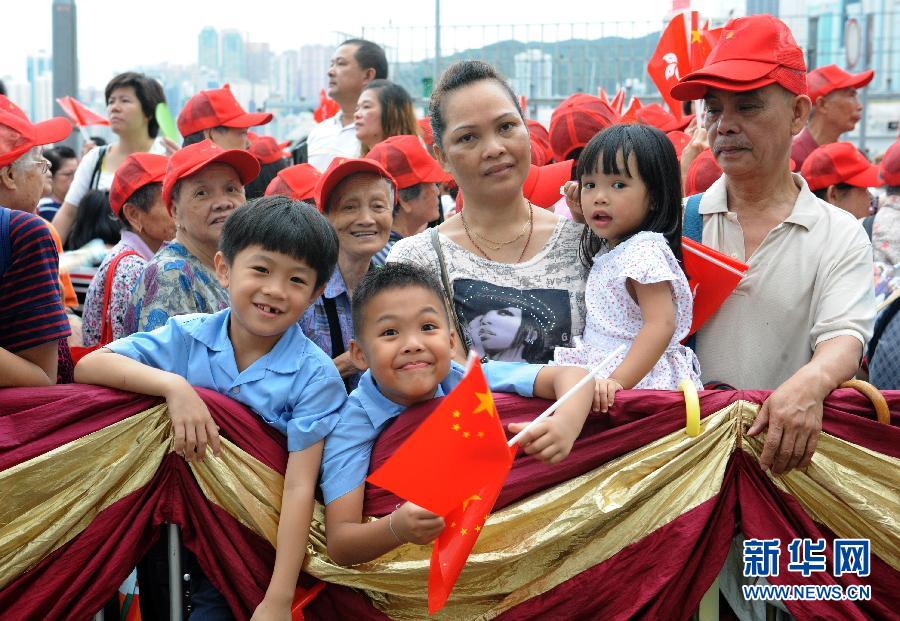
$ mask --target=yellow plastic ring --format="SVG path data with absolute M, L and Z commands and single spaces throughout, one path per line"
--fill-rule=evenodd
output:
M 694 384 L 690 379 L 682 379 L 677 387 L 684 395 L 686 411 L 686 432 L 689 437 L 696 437 L 701 433 L 700 420 L 700 410 L 698 393 Z

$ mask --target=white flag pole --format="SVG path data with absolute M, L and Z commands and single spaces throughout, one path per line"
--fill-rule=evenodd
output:
M 531 421 L 528 425 L 508 441 L 508 446 L 512 446 L 518 443 L 526 432 L 540 422 L 547 418 L 552 414 L 562 405 L 579 391 L 584 385 L 590 381 L 613 359 L 622 351 L 625 349 L 626 345 L 621 345 L 612 352 L 601 363 L 597 365 L 583 378 L 535 419 Z

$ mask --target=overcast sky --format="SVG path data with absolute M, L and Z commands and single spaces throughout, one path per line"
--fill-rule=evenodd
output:
M 236 28 L 245 33 L 251 41 L 265 41 L 277 52 L 312 43 L 334 44 L 343 32 L 358 35 L 362 28 L 434 24 L 434 0 L 344 0 L 337 2 L 314 0 L 254 0 L 250 2 L 227 2 L 223 0 L 77 0 L 78 36 L 81 86 L 102 86 L 115 73 L 137 66 L 167 62 L 181 64 L 195 63 L 197 58 L 197 36 L 204 26 L 210 25 L 218 29 Z M 442 25 L 547 24 L 579 22 L 639 22 L 642 26 L 655 21 L 659 26 L 672 5 L 671 0 L 632 0 L 614 3 L 595 0 L 521 0 L 514 2 L 475 0 L 445 0 L 441 3 Z M 24 80 L 26 57 L 40 50 L 52 51 L 51 0 L 15 1 L 15 19 L 6 24 L 0 43 L 0 74 Z M 705 13 L 716 13 L 731 5 L 744 5 L 737 0 L 695 0 L 692 5 Z

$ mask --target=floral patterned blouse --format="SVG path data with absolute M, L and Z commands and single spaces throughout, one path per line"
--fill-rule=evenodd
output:
M 227 291 L 219 285 L 214 273 L 179 242 L 172 242 L 162 247 L 147 264 L 132 294 L 125 316 L 125 329 L 127 334 L 142 331 L 150 331 L 165 324 L 170 317 L 193 313 L 214 313 L 230 306 Z
M 121 241 L 112 248 L 103 260 L 92 280 L 85 299 L 83 314 L 83 335 L 84 345 L 89 347 L 99 344 L 102 328 L 103 303 L 108 269 L 113 259 L 124 252 L 133 251 L 139 254 L 126 256 L 119 261 L 113 276 L 107 319 L 111 324 L 113 340 L 127 335 L 124 324 L 125 315 L 132 292 L 153 252 L 139 236 L 130 231 L 122 231 Z

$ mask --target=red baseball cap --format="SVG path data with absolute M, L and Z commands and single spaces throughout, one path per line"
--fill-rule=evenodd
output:
M 812 191 L 819 190 L 839 183 L 843 183 L 857 187 L 877 187 L 883 184 L 879 177 L 879 166 L 871 163 L 853 144 L 846 142 L 837 142 L 821 146 L 812 151 L 803 163 L 801 169 L 801 173 Z
M 875 75 L 872 69 L 856 74 L 851 74 L 834 64 L 822 67 L 817 68 L 807 74 L 807 81 L 810 97 L 813 103 L 822 97 L 836 90 L 847 88 L 861 88 L 869 84 Z
M 172 191 L 177 181 L 191 176 L 209 164 L 219 162 L 231 165 L 237 173 L 242 184 L 245 185 L 257 177 L 260 171 L 259 161 L 247 151 L 238 149 L 226 150 L 207 139 L 183 148 L 175 152 L 169 160 L 163 184 L 163 199 L 170 213 L 172 209 Z
M 316 206 L 321 213 L 325 213 L 327 202 L 336 186 L 347 177 L 357 173 L 370 173 L 379 175 L 388 180 L 395 190 L 395 202 L 396 198 L 397 183 L 393 176 L 376 160 L 364 158 L 335 158 L 319 179 L 316 188 Z
M 572 96 L 555 109 L 551 117 L 549 133 L 554 159 L 559 162 L 567 159 L 571 152 L 586 145 L 595 134 L 618 121 L 618 116 L 612 108 L 597 97 L 580 93 L 576 103 L 571 103 Z
M 0 166 L 5 166 L 13 162 L 33 147 L 55 143 L 68 137 L 72 130 L 72 125 L 68 120 L 62 117 L 55 117 L 39 123 L 31 123 L 23 111 L 5 96 L 0 95 Z
M 201 91 L 190 98 L 179 114 L 177 120 L 177 126 L 180 133 L 185 136 L 204 130 L 220 126 L 232 128 L 246 128 L 268 124 L 274 116 L 270 113 L 248 113 L 239 104 L 232 93 L 228 84 L 221 88 Z
M 759 14 L 730 20 L 722 29 L 721 36 L 702 68 L 683 77 L 671 90 L 671 97 L 680 100 L 694 100 L 703 98 L 708 88 L 742 92 L 761 88 L 776 82 L 794 94 L 806 94 L 806 67 L 802 50 L 796 43 L 789 28 L 780 20 L 769 14 Z
M 881 177 L 883 185 L 892 186 L 900 186 L 900 139 L 887 148 L 883 156 L 881 163 Z
M 691 140 L 691 136 L 682 131 L 676 130 L 675 131 L 671 131 L 666 134 L 675 147 L 675 152 L 680 161 L 683 150 Z
M 281 169 L 268 185 L 265 191 L 265 196 L 282 195 L 297 200 L 307 201 L 315 200 L 316 185 L 322 174 L 315 167 L 307 163 L 304 163 Z
M 563 185 L 571 179 L 571 172 L 575 164 L 575 160 L 566 160 L 542 166 L 531 165 L 528 175 L 522 187 L 523 195 L 534 204 L 544 208 L 552 207 L 562 196 L 560 190 Z
M 643 106 L 636 111 L 635 115 L 638 122 L 647 125 L 653 126 L 664 132 L 679 131 L 684 129 L 691 121 L 695 116 L 692 114 L 683 116 L 680 120 L 661 105 L 656 103 L 652 103 Z
M 553 161 L 553 152 L 550 141 L 550 135 L 547 129 L 537 121 L 533 120 L 527 120 L 526 123 L 531 142 L 531 163 L 537 165 L 542 166 Z
M 365 158 L 375 160 L 392 175 L 396 182 L 398 189 L 403 189 L 422 183 L 445 183 L 453 177 L 445 172 L 433 157 L 428 154 L 417 136 L 407 135 L 398 135 L 389 138 L 377 144 L 366 154 Z
M 249 152 L 257 158 L 261 164 L 272 164 L 282 159 L 289 158 L 290 154 L 284 151 L 291 143 L 287 141 L 279 143 L 271 136 L 264 136 L 258 135 L 252 132 L 248 132 L 248 138 L 250 142 Z
M 168 162 L 168 157 L 161 155 L 141 152 L 129 155 L 116 171 L 110 190 L 109 197 L 110 208 L 117 217 L 124 206 L 135 192 L 146 185 L 163 181 L 167 170 Z
M 417 124 L 421 132 L 422 138 L 427 145 L 430 146 L 434 144 L 434 137 L 430 122 L 430 116 L 426 116 L 425 118 L 417 119 Z
M 688 169 L 685 182 L 684 195 L 689 196 L 705 191 L 724 173 L 717 163 L 710 149 L 704 149 L 691 163 Z

